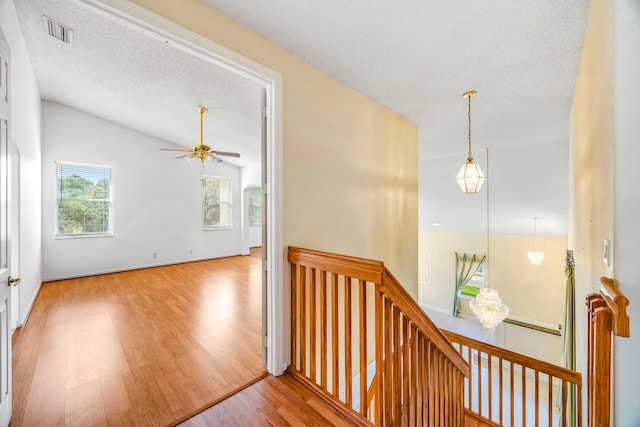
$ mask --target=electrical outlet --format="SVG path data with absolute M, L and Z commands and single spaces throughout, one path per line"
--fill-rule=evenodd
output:
M 157 253 L 153 253 L 152 256 L 153 258 L 157 258 Z
M 191 249 L 189 249 L 189 254 L 193 254 L 193 250 Z

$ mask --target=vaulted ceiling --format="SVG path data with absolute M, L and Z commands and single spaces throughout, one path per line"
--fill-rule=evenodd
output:
M 420 206 L 420 228 L 433 228 L 436 221 L 442 230 L 479 231 L 486 230 L 486 193 L 462 196 L 453 180 L 467 153 L 467 101 L 460 95 L 471 88 L 479 93 L 472 101 L 472 149 L 477 160 L 486 170 L 485 147 L 490 146 L 491 231 L 532 234 L 534 216 L 539 218 L 539 234 L 564 235 L 568 234 L 569 178 L 569 132 L 570 110 L 590 1 L 541 2 L 532 0 L 507 2 L 497 0 L 442 2 L 431 0 L 312 1 L 308 0 L 202 0 L 209 5 L 419 126 Z M 205 118 L 205 141 L 219 150 L 243 152 L 243 161 L 259 162 L 259 86 L 105 19 L 68 0 L 14 0 L 43 97 L 78 108 L 179 145 L 191 146 L 198 136 L 196 105 L 206 105 L 210 111 Z M 72 48 L 46 35 L 43 14 L 75 29 L 75 39 Z

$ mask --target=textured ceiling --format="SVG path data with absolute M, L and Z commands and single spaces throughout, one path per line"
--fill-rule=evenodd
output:
M 440 222 L 443 230 L 486 231 L 486 195 L 460 195 L 453 180 L 467 153 L 467 102 L 461 95 L 468 90 L 479 91 L 472 103 L 472 141 L 476 158 L 484 159 L 484 148 L 490 145 L 492 154 L 491 166 L 495 169 L 491 191 L 491 230 L 498 232 L 532 234 L 534 216 L 539 217 L 539 230 L 545 234 L 568 235 L 568 149 L 570 109 L 590 3 L 586 0 L 546 1 L 461 0 L 453 2 L 430 0 L 326 0 L 322 1 L 300 0 L 202 0 L 207 4 L 415 123 L 419 126 L 420 177 L 420 228 L 429 228 L 432 221 Z M 523 163 L 530 174 L 522 174 Z M 506 181 L 498 182 L 501 173 Z
M 484 166 L 484 147 L 491 146 L 491 196 L 492 232 L 532 234 L 533 217 L 537 215 L 540 234 L 568 235 L 568 146 L 570 109 L 590 1 L 586 0 L 505 2 L 500 0 L 441 2 L 433 0 L 321 0 L 202 0 L 209 5 L 419 126 L 420 200 L 420 228 L 429 228 L 437 220 L 444 230 L 486 231 L 486 195 L 460 195 L 453 180 L 467 153 L 467 104 L 461 93 L 471 89 L 479 92 L 472 102 L 473 153 Z M 178 145 L 190 146 L 198 141 L 197 105 L 205 105 L 210 111 L 205 117 L 205 142 L 221 151 L 240 151 L 242 164 L 259 165 L 259 86 L 241 77 L 96 15 L 68 0 L 14 0 L 42 97 L 86 111 Z M 45 34 L 43 22 L 44 14 L 75 30 L 75 44 L 71 48 Z
M 223 158 L 230 163 L 260 165 L 260 87 L 224 69 L 102 17 L 68 0 L 15 0 L 16 8 L 42 98 L 68 105 L 167 141 L 166 148 L 172 144 L 190 147 L 199 142 L 199 114 L 196 107 L 202 105 L 209 109 L 204 118 L 204 142 L 216 150 L 238 152 L 243 156 L 240 160 Z M 70 46 L 46 34 L 44 15 L 74 30 L 74 44 Z

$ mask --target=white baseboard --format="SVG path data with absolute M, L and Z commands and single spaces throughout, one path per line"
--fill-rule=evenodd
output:
M 98 275 L 115 273 L 129 271 L 138 270 L 148 268 L 158 267 L 194 262 L 237 256 L 241 256 L 244 254 L 238 253 L 234 253 L 215 257 L 193 258 L 180 260 L 170 261 L 139 265 L 117 268 L 93 271 L 75 273 L 66 275 L 47 277 L 43 277 L 43 282 L 55 281 L 60 280 L 93 276 Z
M 26 323 L 31 312 L 36 299 L 40 291 L 42 283 L 42 281 L 41 280 L 38 284 L 37 288 L 25 311 L 25 312 L 19 320 L 20 324 L 19 323 L 18 327 L 24 326 Z

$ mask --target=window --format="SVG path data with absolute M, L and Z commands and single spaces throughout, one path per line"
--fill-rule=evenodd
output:
M 112 178 L 111 167 L 66 163 L 56 162 L 57 185 L 56 236 L 87 236 L 112 235 L 112 187 L 111 182 Z
M 249 226 L 262 226 L 262 191 L 261 187 L 251 187 L 249 190 Z
M 222 177 L 202 176 L 202 206 L 203 228 L 208 229 L 229 228 L 232 226 L 231 215 L 231 179 Z

